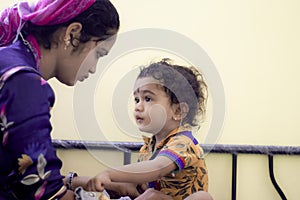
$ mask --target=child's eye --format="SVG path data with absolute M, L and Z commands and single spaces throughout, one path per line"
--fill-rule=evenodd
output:
M 147 96 L 146 95 L 145 100 L 146 102 L 150 102 L 151 100 L 151 98 Z
M 138 101 L 140 101 L 138 97 L 135 97 L 134 100 L 136 104 L 140 102 Z

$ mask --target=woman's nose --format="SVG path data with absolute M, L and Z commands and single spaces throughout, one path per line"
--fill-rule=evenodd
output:
M 89 71 L 92 75 L 93 74 L 96 72 L 96 65 L 95 65 L 89 69 Z

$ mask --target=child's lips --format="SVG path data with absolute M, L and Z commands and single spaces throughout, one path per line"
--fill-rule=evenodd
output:
M 138 116 L 137 115 L 136 120 L 139 124 L 140 123 L 143 121 L 143 118 Z

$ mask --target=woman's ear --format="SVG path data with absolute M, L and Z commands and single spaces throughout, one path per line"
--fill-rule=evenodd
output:
M 174 114 L 173 119 L 176 121 L 184 119 L 187 115 L 189 111 L 189 107 L 187 103 L 182 102 L 178 104 L 174 104 Z
M 64 37 L 64 41 L 68 41 L 72 40 L 76 38 L 77 40 L 81 37 L 80 36 L 82 29 L 82 24 L 77 22 L 74 22 L 70 24 L 66 29 Z

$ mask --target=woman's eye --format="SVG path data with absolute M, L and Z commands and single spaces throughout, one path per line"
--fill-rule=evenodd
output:
M 102 57 L 102 56 L 101 52 L 96 52 L 96 58 L 98 59 Z
M 151 98 L 146 96 L 145 99 L 146 102 L 150 102 L 151 100 Z

